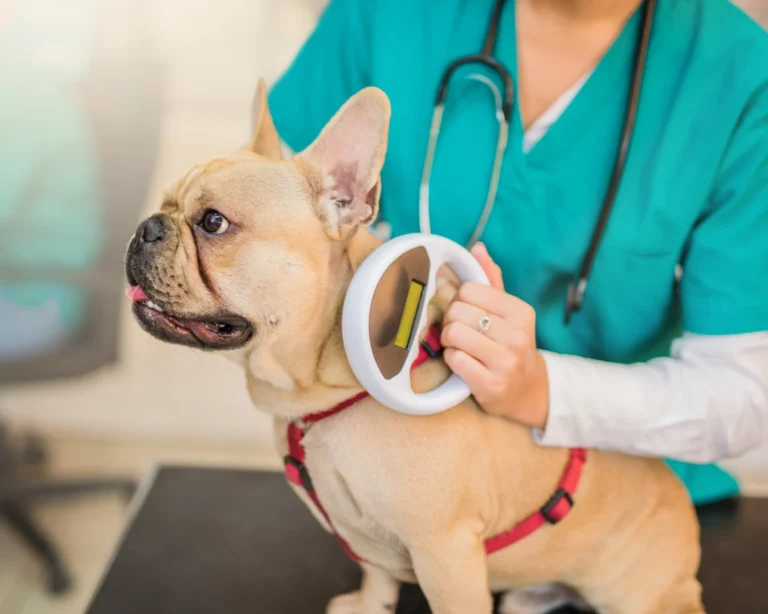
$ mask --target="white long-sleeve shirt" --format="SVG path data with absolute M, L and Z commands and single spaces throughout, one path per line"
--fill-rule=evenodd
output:
M 534 431 L 534 439 L 542 445 L 606 449 L 640 455 L 666 457 L 689 462 L 711 462 L 737 456 L 753 448 L 768 437 L 768 331 L 726 336 L 705 336 L 686 334 L 672 344 L 670 356 L 645 363 L 624 365 L 542 351 L 548 370 L 550 407 L 546 429 Z M 533 147 L 566 109 L 590 75 L 590 70 L 526 130 L 523 145 L 525 152 Z
M 573 356 L 542 352 L 547 366 L 550 400 L 548 421 L 545 429 L 534 431 L 534 439 L 542 445 L 607 449 L 640 455 L 666 457 L 689 462 L 710 462 L 740 455 L 768 438 L 768 331 L 726 336 L 705 336 L 686 334 L 673 342 L 670 356 L 632 365 L 621 365 Z

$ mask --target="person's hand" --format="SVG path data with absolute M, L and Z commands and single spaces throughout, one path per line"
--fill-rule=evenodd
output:
M 468 384 L 477 402 L 484 411 L 510 419 L 531 427 L 545 428 L 548 412 L 548 386 L 546 366 L 535 345 L 535 310 L 525 302 L 505 292 L 500 268 L 492 260 L 484 245 L 477 243 L 471 251 L 489 277 L 491 286 L 468 282 L 461 286 L 455 301 L 449 308 L 444 318 L 441 339 L 444 349 L 444 360 L 451 369 Z M 486 316 L 490 317 L 490 325 L 485 332 L 481 332 L 480 321 Z

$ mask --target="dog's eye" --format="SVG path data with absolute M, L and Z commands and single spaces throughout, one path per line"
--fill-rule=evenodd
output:
M 222 234 L 226 232 L 229 227 L 229 222 L 222 214 L 214 210 L 210 210 L 206 212 L 199 225 L 206 232 L 210 234 Z

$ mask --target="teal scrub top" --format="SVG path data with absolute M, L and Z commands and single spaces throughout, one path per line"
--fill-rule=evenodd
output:
M 671 340 L 684 330 L 709 336 L 768 330 L 768 35 L 747 16 L 725 0 L 658 0 L 633 140 L 623 180 L 590 277 L 585 303 L 566 328 L 563 317 L 567 284 L 576 274 L 589 243 L 616 156 L 627 100 L 641 11 L 636 12 L 564 113 L 528 153 L 523 153 L 520 108 L 515 104 L 496 202 L 482 239 L 503 271 L 507 291 L 531 304 L 537 312 L 537 345 L 544 350 L 630 364 L 669 354 Z M 307 146 L 348 97 L 367 85 L 382 87 L 393 103 L 388 152 L 384 168 L 381 217 L 391 224 L 394 235 L 418 231 L 418 191 L 438 83 L 450 61 L 480 51 L 494 0 L 414 2 L 410 0 L 332 0 L 308 40 L 270 93 L 270 106 L 280 136 L 296 152 Z M 430 184 L 432 231 L 463 243 L 469 239 L 481 212 L 489 182 L 497 132 L 493 103 L 486 87 L 456 76 L 450 91 Z M 669 462 L 699 504 L 738 494 L 738 482 L 718 466 Z M 515 1 L 509 0 L 503 10 L 495 57 L 506 65 L 517 83 Z M 682 281 L 675 283 L 676 266 L 682 265 Z

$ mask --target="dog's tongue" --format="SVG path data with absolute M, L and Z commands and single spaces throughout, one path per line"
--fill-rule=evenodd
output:
M 127 288 L 125 293 L 127 297 L 133 302 L 139 302 L 148 300 L 148 298 L 140 286 L 137 285 Z

